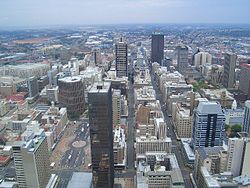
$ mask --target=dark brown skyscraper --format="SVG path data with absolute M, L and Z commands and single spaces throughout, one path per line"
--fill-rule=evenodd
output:
M 158 62 L 161 66 L 161 61 L 163 60 L 164 56 L 164 37 L 163 33 L 159 32 L 155 32 L 152 34 L 151 47 L 151 61 L 152 63 L 154 62 Z
M 123 40 L 122 42 L 122 37 L 120 41 L 121 42 L 116 43 L 115 47 L 116 63 L 116 76 L 119 77 L 127 77 L 128 75 L 128 59 L 127 54 L 128 48 L 127 50 L 127 45 Z
M 180 73 L 184 73 L 185 72 L 189 65 L 188 58 L 188 47 L 184 45 L 179 45 L 177 48 L 177 69 Z
M 88 93 L 89 115 L 90 134 L 91 144 L 92 165 L 93 179 L 93 184 L 94 188 L 113 188 L 114 180 L 114 168 L 113 145 L 113 139 L 112 116 L 112 102 L 111 83 L 107 82 L 100 83 L 95 83 Z
M 59 92 L 59 100 L 60 106 L 65 107 L 67 108 L 67 112 L 70 118 L 75 117 L 76 117 L 80 115 L 84 112 L 84 103 L 85 105 L 84 98 L 84 87 L 81 77 L 75 76 L 73 77 L 66 77 L 58 80 Z

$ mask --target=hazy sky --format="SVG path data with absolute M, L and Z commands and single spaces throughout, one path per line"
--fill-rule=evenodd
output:
M 249 11 L 250 5 L 250 0 L 0 0 L 0 27 L 9 26 L 31 26 L 35 25 L 40 26 L 45 25 L 80 24 L 95 24 L 138 23 L 246 23 L 250 24 L 250 15 Z

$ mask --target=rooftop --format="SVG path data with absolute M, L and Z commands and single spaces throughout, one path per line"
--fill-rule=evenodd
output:
M 72 177 L 68 184 L 67 188 L 80 188 L 78 187 L 91 188 L 92 186 L 92 173 L 86 172 L 74 172 Z
M 109 90 L 111 86 L 111 82 L 98 82 L 94 83 L 94 84 L 89 91 L 89 93 L 107 93 Z
M 73 76 L 71 77 L 67 77 L 59 79 L 59 81 L 64 82 L 77 82 L 81 81 L 81 77 L 79 76 Z
M 209 101 L 205 102 L 200 102 L 197 108 L 197 111 L 202 114 L 221 114 L 223 113 L 222 108 L 219 102 L 213 101 Z

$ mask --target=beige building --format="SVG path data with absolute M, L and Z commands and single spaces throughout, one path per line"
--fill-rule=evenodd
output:
M 120 125 L 121 109 L 121 90 L 113 90 L 112 97 L 112 116 L 113 124 L 114 126 L 119 125 Z
M 125 130 L 123 129 L 119 126 L 118 126 L 113 130 L 114 134 L 113 146 L 114 158 L 114 167 L 117 169 L 123 169 L 125 168 L 126 160 L 126 147 Z
M 158 140 L 156 136 L 143 136 L 136 138 L 136 154 L 143 154 L 147 152 L 163 152 L 171 153 L 171 149 L 172 143 L 171 138 L 166 137 L 165 139 Z
M 9 102 L 8 102 L 5 100 L 0 100 L 0 117 L 4 116 L 6 114 L 10 111 L 10 107 Z
M 173 113 L 172 118 L 173 116 L 174 125 L 176 129 L 178 137 L 181 138 L 191 138 L 192 136 L 192 116 L 190 116 L 190 106 L 189 109 L 185 103 L 178 102 L 173 104 Z
M 246 175 L 250 173 L 250 139 L 247 139 L 244 147 L 244 153 L 243 158 L 242 169 L 241 173 L 242 175 Z
M 48 149 L 47 141 L 44 132 L 40 132 L 40 133 L 35 135 L 34 138 L 26 142 L 22 141 L 18 141 L 13 143 L 13 153 L 16 172 L 17 181 L 20 188 L 45 188 L 50 178 L 50 165 Z
M 213 63 L 212 62 L 212 55 L 207 52 L 200 52 L 196 54 L 195 55 L 194 57 L 195 65 L 197 68 L 202 66 L 208 63 L 209 64 Z
M 54 106 L 54 102 L 52 102 L 52 106 L 48 109 L 42 117 L 41 120 L 42 126 L 45 130 L 48 137 L 48 141 L 49 149 L 53 149 L 54 146 L 53 145 L 55 141 L 59 138 L 62 133 L 68 122 L 67 109 L 65 108 L 59 108 Z M 50 133 L 51 131 L 52 135 Z
M 196 181 L 198 187 L 202 187 L 203 183 L 202 182 L 204 178 L 203 179 L 202 171 L 202 167 L 205 167 L 209 173 L 209 174 L 213 175 L 214 174 L 218 174 L 226 171 L 227 163 L 227 151 L 225 151 L 223 147 L 218 146 L 216 147 L 202 147 L 197 149 L 195 154 L 194 173 L 194 178 Z

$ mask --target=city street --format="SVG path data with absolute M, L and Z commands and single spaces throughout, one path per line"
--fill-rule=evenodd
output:
M 80 166 L 84 164 L 84 155 L 85 157 L 84 147 L 87 145 L 88 141 L 89 134 L 89 130 L 87 126 L 89 124 L 86 122 L 82 122 L 84 123 L 79 124 L 77 129 L 76 129 L 74 133 L 76 137 L 75 138 L 72 143 L 70 143 L 69 147 L 71 148 L 62 156 L 60 164 L 61 167 L 71 168 L 75 168 Z
M 130 79 L 129 83 L 128 96 L 128 106 L 129 104 L 128 113 L 128 127 L 127 144 L 127 169 L 130 170 L 134 171 L 135 152 L 134 147 L 134 142 L 135 122 L 134 118 L 135 114 L 134 103 L 134 89 L 133 85 Z M 130 71 L 128 72 L 132 73 L 133 71 L 133 67 L 132 63 L 130 63 L 129 68 Z
M 86 170 L 88 164 L 87 165 L 86 159 L 88 159 L 88 163 L 90 162 L 90 154 L 86 152 L 86 147 L 90 148 L 89 143 L 90 143 L 89 138 L 90 135 L 89 130 L 89 126 L 88 121 L 89 120 L 85 119 L 84 120 L 78 121 L 71 124 L 68 128 L 73 129 L 74 129 L 73 133 L 74 139 L 68 144 L 68 148 L 67 150 L 61 157 L 59 164 L 60 168 L 52 170 L 52 173 L 56 173 L 60 178 L 59 187 L 66 188 L 68 183 L 72 176 L 74 172 Z
M 172 151 L 175 155 L 176 157 L 180 168 L 184 179 L 185 187 L 190 188 L 194 187 L 193 186 L 191 182 L 190 175 L 191 171 L 192 173 L 191 169 L 185 166 L 185 160 L 182 154 L 181 153 L 181 149 L 176 137 L 176 135 L 174 131 L 174 126 L 172 121 L 170 117 L 169 116 L 166 106 L 164 103 L 163 99 L 158 86 L 157 83 L 156 79 L 154 79 L 154 75 L 150 74 L 152 75 L 151 77 L 153 86 L 156 93 L 156 99 L 160 101 L 161 106 L 165 121 L 168 127 L 167 134 L 167 136 L 171 138 L 172 142 Z

